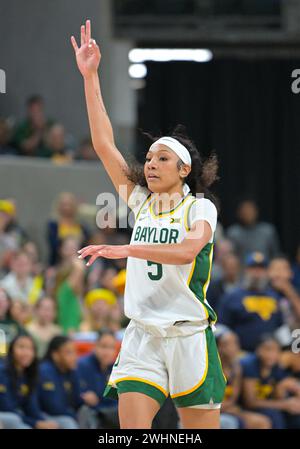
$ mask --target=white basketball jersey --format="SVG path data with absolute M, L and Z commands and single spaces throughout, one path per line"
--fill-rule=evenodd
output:
M 192 322 L 200 322 L 209 318 L 213 323 L 217 316 L 206 300 L 206 292 L 209 284 L 213 254 L 213 236 L 216 228 L 217 218 L 217 212 L 215 206 L 210 200 L 203 198 L 196 198 L 190 192 L 170 211 L 156 214 L 153 205 L 154 197 L 147 188 L 136 185 L 129 198 L 128 203 L 135 216 L 135 222 L 130 243 L 132 245 L 159 244 L 171 244 L 180 243 L 186 236 L 189 229 L 196 220 L 206 220 L 212 228 L 212 237 L 210 241 L 197 255 L 192 263 L 181 265 L 161 264 L 150 261 L 132 257 L 128 257 L 124 299 L 125 315 L 144 324 L 165 328 L 172 326 L 177 322 L 187 321 Z

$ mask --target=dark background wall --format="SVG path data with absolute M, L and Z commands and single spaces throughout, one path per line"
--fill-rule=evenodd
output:
M 147 64 L 148 72 L 145 89 L 140 92 L 139 105 L 139 127 L 148 131 L 167 133 L 172 126 L 178 123 L 186 125 L 189 134 L 204 155 L 215 149 L 219 157 L 221 178 L 216 189 L 221 201 L 221 220 L 226 227 L 233 221 L 237 201 L 244 195 L 251 195 L 256 199 L 260 208 L 261 219 L 273 222 L 279 231 L 283 250 L 293 257 L 296 245 L 300 240 L 300 181 L 299 177 L 300 157 L 300 96 L 291 92 L 291 73 L 296 68 L 300 68 L 300 60 L 219 60 L 203 64 L 188 62 L 156 63 L 152 62 Z M 140 159 L 144 153 L 145 141 L 137 136 L 138 146 L 137 154 Z

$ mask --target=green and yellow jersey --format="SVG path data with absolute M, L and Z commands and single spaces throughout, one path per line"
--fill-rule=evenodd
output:
M 179 243 L 185 238 L 191 227 L 196 220 L 205 220 L 210 224 L 212 231 L 212 238 L 198 254 L 192 263 L 181 265 L 161 264 L 128 256 L 126 282 L 124 298 L 125 302 L 125 313 L 130 319 L 134 319 L 144 324 L 167 328 L 180 321 L 199 322 L 199 326 L 208 320 L 216 322 L 216 314 L 205 298 L 210 279 L 213 255 L 213 238 L 217 222 L 217 210 L 213 203 L 205 198 L 196 198 L 189 191 L 174 208 L 167 212 L 155 213 L 154 202 L 154 197 L 147 188 L 136 185 L 129 198 L 128 204 L 135 216 L 135 221 L 130 244 L 134 245 L 157 244 L 174 244 Z

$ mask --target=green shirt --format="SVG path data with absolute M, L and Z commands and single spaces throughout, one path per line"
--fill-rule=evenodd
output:
M 78 330 L 81 320 L 81 306 L 80 301 L 78 297 L 73 290 L 69 284 L 68 281 L 64 281 L 61 285 L 58 290 L 57 296 L 58 308 L 58 323 L 66 334 L 71 330 Z

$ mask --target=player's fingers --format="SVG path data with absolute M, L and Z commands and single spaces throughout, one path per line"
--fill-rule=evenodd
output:
M 77 251 L 77 252 L 79 255 L 84 251 L 90 247 L 88 246 L 86 247 L 84 247 Z
M 95 252 L 96 251 L 92 249 L 88 249 L 86 250 L 78 256 L 79 259 L 83 259 L 94 254 Z
M 82 259 L 88 256 L 95 254 L 102 249 L 102 246 L 91 246 L 91 247 L 80 254 L 79 258 Z
M 86 40 L 85 26 L 83 25 L 81 25 L 81 46 L 85 44 Z
M 97 54 L 99 54 L 99 55 L 101 59 L 101 52 L 99 47 L 95 40 L 93 40 L 94 45 L 94 49 Z
M 93 245 L 89 245 L 87 246 L 86 246 L 77 251 L 80 255 L 83 251 L 84 251 L 88 249 L 93 247 Z
M 76 40 L 74 36 L 71 36 L 71 42 L 75 52 L 76 53 L 78 49 L 78 46 Z
M 88 249 L 82 252 L 78 257 L 79 259 L 83 259 L 88 256 L 92 255 L 94 252 L 94 250 L 90 248 L 91 249 Z
M 99 251 L 97 251 L 97 253 L 92 256 L 86 264 L 86 266 L 88 266 L 92 265 L 97 258 L 100 257 Z
M 105 246 L 106 245 L 89 245 L 85 247 L 84 247 L 77 251 L 80 255 L 81 254 L 86 251 L 88 250 L 92 250 L 103 249 L 101 248 Z
M 91 48 L 95 50 L 97 50 L 97 45 L 95 40 L 94 39 L 90 39 L 88 42 L 89 49 L 90 48 Z
M 86 29 L 85 27 L 86 35 L 86 43 L 90 41 L 91 37 L 91 22 L 88 18 L 88 20 L 86 20 Z

